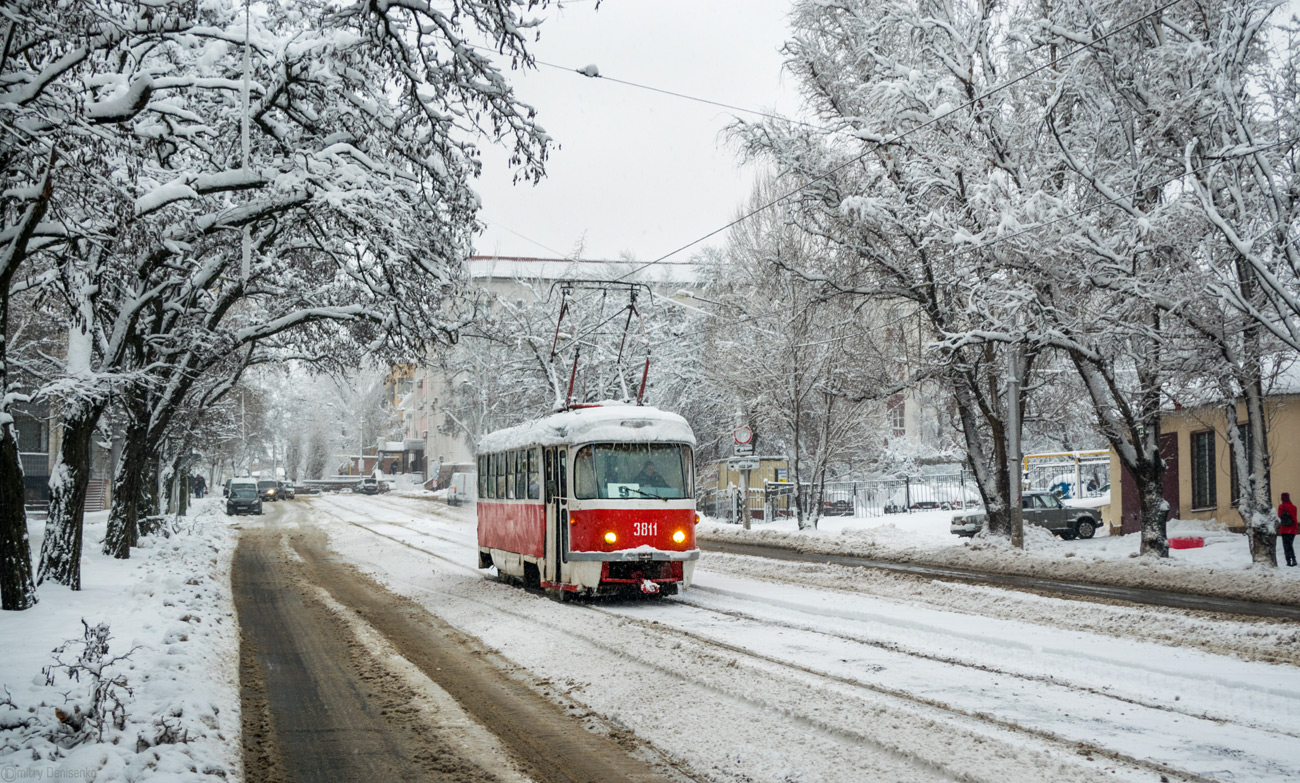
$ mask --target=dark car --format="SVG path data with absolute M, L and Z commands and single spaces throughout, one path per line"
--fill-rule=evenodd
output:
M 273 480 L 259 480 L 257 483 L 257 491 L 260 498 L 264 501 L 273 502 L 279 499 L 279 490 L 280 482 Z
M 853 501 L 845 498 L 833 499 L 828 498 L 823 500 L 822 511 L 822 516 L 852 516 L 855 514 Z
M 1066 540 L 1092 538 L 1102 522 L 1096 509 L 1064 506 L 1056 496 L 1048 492 L 1027 492 L 1022 495 L 1023 522 L 1044 528 Z M 983 528 L 986 522 L 986 513 L 956 514 L 950 523 L 950 531 L 957 536 L 973 536 Z
M 233 484 L 229 490 L 226 501 L 226 511 L 227 515 L 252 514 L 262 515 L 263 511 L 262 500 L 256 487 L 250 484 Z

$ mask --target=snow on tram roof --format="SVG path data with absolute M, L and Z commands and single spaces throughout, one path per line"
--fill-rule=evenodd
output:
M 544 446 L 583 442 L 610 442 L 623 441 L 696 443 L 690 425 L 679 415 L 647 406 L 638 406 L 627 403 L 608 401 L 593 407 L 577 408 L 486 435 L 478 443 L 478 453 L 502 451 L 538 445 Z

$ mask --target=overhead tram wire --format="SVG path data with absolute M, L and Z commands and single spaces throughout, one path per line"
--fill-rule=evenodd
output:
M 740 216 L 726 224 L 626 273 L 620 280 L 630 277 L 675 255 L 715 236 L 761 213 L 858 162 L 885 146 L 895 143 L 940 121 L 969 108 L 995 94 L 1053 67 L 1060 62 L 1086 50 L 1101 42 L 1159 14 L 1184 0 L 1169 0 L 1146 14 L 1130 21 L 1035 68 L 990 89 L 972 99 L 892 137 L 875 143 L 872 147 L 776 198 Z
M 818 130 L 827 130 L 829 129 L 808 122 L 760 110 L 738 106 L 640 83 L 609 76 L 601 73 L 588 71 L 592 66 L 577 68 L 557 64 L 534 58 L 533 63 L 554 69 L 577 74 L 587 78 L 603 80 L 626 86 L 657 93 L 681 99 L 775 120 L 801 125 Z M 476 49 L 496 53 L 494 48 L 473 44 L 466 44 Z

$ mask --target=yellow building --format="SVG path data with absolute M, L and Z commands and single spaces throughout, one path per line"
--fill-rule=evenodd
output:
M 1162 416 L 1160 446 L 1165 459 L 1164 496 L 1171 506 L 1170 518 L 1215 520 L 1240 533 L 1245 527 L 1243 519 L 1234 506 L 1236 472 L 1226 429 L 1227 422 L 1224 405 L 1209 405 L 1170 411 Z M 1300 394 L 1284 394 L 1267 397 L 1269 455 L 1272 502 L 1276 507 L 1282 492 L 1290 492 L 1294 498 L 1300 497 Z M 1140 511 L 1134 483 L 1111 451 L 1111 503 L 1102 513 L 1114 532 L 1137 532 L 1140 528 Z M 1238 405 L 1238 422 L 1245 422 L 1244 409 Z
M 724 490 L 730 486 L 741 486 L 741 477 L 738 471 L 728 469 L 727 465 L 728 459 L 724 458 L 715 462 L 698 465 L 697 470 L 699 474 L 698 482 L 702 488 L 709 490 Z M 759 460 L 760 468 L 750 471 L 750 489 L 761 489 L 765 482 L 789 481 L 788 460 L 785 456 L 760 456 L 755 458 Z

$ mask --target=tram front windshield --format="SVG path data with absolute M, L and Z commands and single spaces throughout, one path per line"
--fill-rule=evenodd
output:
M 575 496 L 580 499 L 630 499 L 645 498 L 678 499 L 690 497 L 688 480 L 691 454 L 689 447 L 679 444 L 636 443 L 632 444 L 596 444 L 584 446 L 578 450 L 574 460 Z

